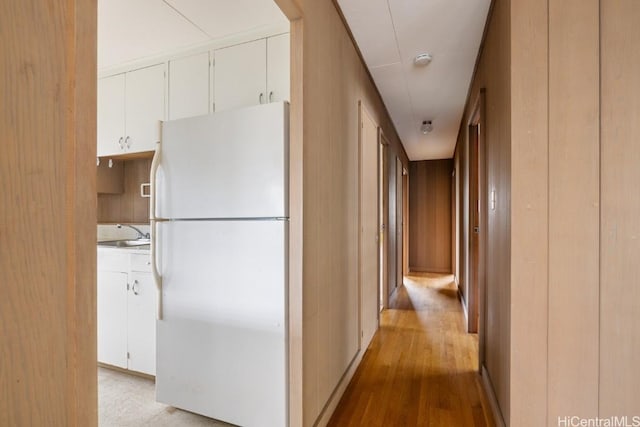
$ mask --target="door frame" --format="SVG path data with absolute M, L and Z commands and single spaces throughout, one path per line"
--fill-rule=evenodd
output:
M 303 287 L 303 156 L 303 118 L 304 94 L 303 85 L 304 17 L 297 0 L 273 0 L 290 22 L 290 96 L 289 119 L 289 216 L 288 239 L 288 292 L 287 296 L 288 310 L 288 416 L 290 425 L 303 425 Z
M 405 215 L 404 207 L 405 203 L 404 196 L 404 178 L 407 173 L 406 169 L 399 156 L 396 156 L 396 196 L 396 222 L 395 257 L 396 261 L 395 278 L 395 289 L 399 288 L 403 285 L 404 267 L 404 237 Z
M 380 249 L 379 261 L 380 281 L 379 283 L 380 293 L 379 299 L 381 303 L 381 310 L 389 307 L 389 279 L 388 275 L 389 235 L 389 194 L 388 177 L 389 169 L 388 165 L 389 155 L 389 141 L 380 126 L 378 129 L 379 151 L 379 224 L 380 235 L 379 239 Z
M 363 221 L 363 167 L 364 115 L 367 115 L 376 128 L 376 186 L 379 186 L 380 179 L 379 158 L 379 143 L 380 127 L 361 99 L 358 103 L 359 127 L 358 150 L 358 255 L 358 268 L 359 322 L 359 350 L 366 349 L 371 342 L 367 342 L 363 347 L 364 330 L 363 315 L 365 307 L 363 307 L 363 296 L 362 273 L 364 264 L 363 262 L 362 249 L 364 244 L 362 231 Z M 379 330 L 380 320 L 380 309 L 379 311 L 380 291 L 379 275 L 380 269 L 380 256 L 375 257 L 377 282 L 375 287 L 376 291 L 376 321 L 375 330 L 371 338 L 375 335 L 375 331 Z M 375 237 L 377 244 L 377 251 L 379 254 L 379 242 L 380 236 L 379 232 L 380 216 L 380 192 L 377 188 L 376 195 L 376 207 L 375 211 L 377 228 L 377 232 Z
M 469 270 L 468 275 L 469 281 L 468 302 L 468 332 L 477 332 L 479 336 L 479 358 L 482 366 L 485 344 L 486 304 L 486 259 L 487 217 L 486 138 L 485 113 L 485 90 L 483 87 L 476 98 L 468 124 L 469 162 L 469 205 L 469 233 L 468 248 Z M 479 228 L 478 234 L 473 230 L 476 223 Z M 477 202 L 472 196 L 477 196 Z
M 402 215 L 403 219 L 402 238 L 403 244 L 402 251 L 403 263 L 402 269 L 403 277 L 410 273 L 409 266 L 409 200 L 409 172 L 406 167 L 403 166 L 403 174 L 402 178 L 403 194 Z

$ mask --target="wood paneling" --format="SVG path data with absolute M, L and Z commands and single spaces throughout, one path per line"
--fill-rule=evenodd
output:
M 149 222 L 149 199 L 141 197 L 140 190 L 140 184 L 149 182 L 150 176 L 151 159 L 147 159 L 127 160 L 123 162 L 124 190 L 123 194 L 98 194 L 98 223 L 140 223 L 144 224 Z
M 556 425 L 558 417 L 576 413 L 583 417 L 598 417 L 598 352 L 593 349 L 598 348 L 599 310 L 599 54 L 599 0 L 550 0 L 549 5 L 549 181 L 548 286 L 548 425 Z M 540 287 L 541 282 L 537 281 L 529 286 Z M 539 310 L 529 312 L 539 316 Z
M 303 90 L 304 94 L 303 131 L 303 236 L 303 378 L 304 426 L 313 425 L 317 420 L 320 426 L 326 422 L 350 378 L 349 368 L 354 360 L 358 360 L 359 331 L 358 326 L 359 301 L 358 286 L 358 207 L 359 203 L 358 102 L 362 101 L 376 123 L 380 125 L 389 140 L 389 159 L 399 155 L 406 166 L 407 159 L 394 131 L 393 126 L 334 4 L 329 0 L 303 0 L 299 2 L 304 24 Z
M 474 111 L 474 103 L 479 96 L 481 89 L 486 89 L 485 108 L 486 112 L 485 129 L 486 182 L 488 191 L 496 191 L 496 208 L 487 210 L 486 251 L 486 283 L 485 312 L 486 310 L 484 353 L 480 355 L 484 373 L 488 376 L 483 383 L 492 387 L 486 394 L 496 396 L 502 414 L 496 414 L 500 424 L 502 417 L 509 420 L 510 389 L 511 319 L 511 248 L 510 241 L 511 219 L 511 171 L 512 167 L 511 150 L 511 45 L 511 17 L 513 4 L 506 0 L 495 0 L 490 15 L 461 125 L 456 152 L 460 185 L 458 189 L 458 201 L 460 210 L 459 249 L 460 290 L 467 294 L 468 278 L 468 232 L 469 214 L 468 197 L 469 157 L 468 124 Z
M 600 1 L 601 21 L 601 195 L 600 293 L 600 380 L 599 417 L 640 415 L 638 354 L 640 354 L 640 265 L 637 258 L 640 253 L 640 193 L 637 186 L 640 181 L 640 83 L 640 2 L 632 0 Z
M 511 183 L 510 218 L 510 251 L 511 263 L 509 283 L 510 305 L 512 309 L 510 313 L 509 391 L 510 395 L 509 410 L 505 415 L 508 424 L 515 426 L 541 426 L 546 424 L 547 386 L 546 382 L 547 362 L 548 276 L 548 131 L 548 5 L 535 0 L 511 1 L 511 122 L 510 179 Z M 498 210 L 503 201 L 498 192 Z
M 95 312 L 95 233 L 96 199 L 95 157 L 96 153 L 96 1 L 63 1 L 7 1 L 0 3 L 0 45 L 3 53 L 0 57 L 0 89 L 3 106 L 0 112 L 0 177 L 4 189 L 0 193 L 0 268 L 2 276 L 0 312 L 0 426 L 48 425 L 65 426 L 97 426 L 97 396 Z
M 124 193 L 124 169 L 122 161 L 113 160 L 110 168 L 108 159 L 102 159 L 100 163 L 97 167 L 97 181 L 96 185 L 98 194 L 119 194 Z
M 634 392 L 640 385 L 636 359 L 640 349 L 640 328 L 637 321 L 640 297 L 637 286 L 640 269 L 633 255 L 640 252 L 638 234 L 640 230 L 640 198 L 637 194 L 640 158 L 638 115 L 640 111 L 640 53 L 639 3 L 629 0 L 613 2 L 551 0 L 547 5 L 535 1 L 503 2 L 496 1 L 472 88 L 471 97 L 478 86 L 487 86 L 487 165 L 489 190 L 497 190 L 497 207 L 488 211 L 487 313 L 485 366 L 506 424 L 520 426 L 557 425 L 558 416 L 605 417 L 639 414 L 640 404 Z M 499 64 L 507 51 L 510 70 L 508 78 L 499 77 L 504 70 Z M 461 136 L 455 156 L 464 164 L 465 138 Z M 495 41 L 492 31 L 504 32 L 505 37 Z M 510 82 L 495 87 L 494 78 Z M 498 67 L 487 76 L 488 67 Z M 510 135 L 500 135 L 506 127 Z
M 411 271 L 417 271 L 447 273 L 451 273 L 451 214 L 451 186 L 453 161 L 449 159 L 415 162 L 410 162 L 410 178 L 411 184 L 409 199 L 409 220 L 411 232 L 409 255 L 409 267 Z

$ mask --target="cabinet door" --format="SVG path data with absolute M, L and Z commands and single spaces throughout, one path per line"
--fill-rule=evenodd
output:
M 121 74 L 97 80 L 97 155 L 102 156 L 122 154 L 124 145 L 125 129 L 125 74 Z
M 219 111 L 249 106 L 267 102 L 266 85 L 266 39 L 255 41 L 214 51 L 215 52 L 214 81 L 215 111 Z
M 98 271 L 97 278 L 97 320 L 98 358 L 99 362 L 127 369 L 127 273 Z
M 169 120 L 173 120 L 181 118 L 209 114 L 209 95 L 210 89 L 209 84 L 210 80 L 209 75 L 209 52 L 204 53 L 174 60 L 169 62 L 169 95 L 168 99 L 169 107 Z
M 156 143 L 160 138 L 160 121 L 165 120 L 165 64 L 160 64 L 126 73 L 126 136 L 125 143 L 127 152 L 138 152 L 155 150 Z
M 130 276 L 130 286 L 128 302 L 128 346 L 129 358 L 128 369 L 155 376 L 156 358 L 156 324 L 157 290 L 151 274 L 147 273 L 137 273 L 133 272 Z
M 267 38 L 267 89 L 269 102 L 289 101 L 290 97 L 290 34 L 284 34 L 278 36 Z

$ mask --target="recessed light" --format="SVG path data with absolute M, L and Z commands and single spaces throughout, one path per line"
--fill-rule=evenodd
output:
M 427 120 L 423 121 L 421 126 L 420 128 L 421 132 L 425 135 L 432 131 L 433 129 L 432 121 L 430 120 Z
M 414 64 L 418 66 L 425 66 L 429 64 L 432 60 L 433 59 L 431 54 L 427 53 L 417 55 L 414 59 Z

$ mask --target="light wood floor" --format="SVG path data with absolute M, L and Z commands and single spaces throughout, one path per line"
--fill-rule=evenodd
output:
M 488 416 L 489 407 L 481 389 L 477 358 L 478 350 L 477 336 L 465 333 L 464 316 L 451 275 L 420 274 L 406 277 L 404 287 L 399 289 L 391 309 L 381 312 L 379 329 L 330 421 L 329 426 L 449 426 L 455 427 L 478 426 L 493 426 L 493 420 Z

